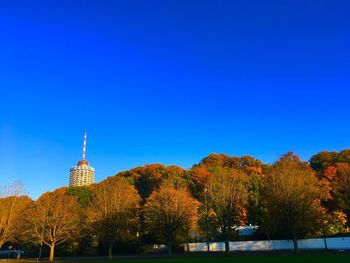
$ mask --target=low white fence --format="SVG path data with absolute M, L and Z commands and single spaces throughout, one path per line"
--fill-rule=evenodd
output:
M 231 242 L 229 243 L 230 251 L 263 251 L 286 250 L 294 250 L 294 245 L 292 240 L 266 240 L 262 241 L 243 241 Z M 325 250 L 325 243 L 323 238 L 319 238 L 317 239 L 308 239 L 298 240 L 298 248 L 302 250 Z M 350 250 L 350 237 L 339 237 L 335 238 L 326 238 L 327 247 L 331 250 Z M 207 243 L 189 243 L 189 252 L 203 252 L 207 251 Z M 210 251 L 216 252 L 225 251 L 225 246 L 224 242 L 209 242 Z M 186 244 L 184 247 L 187 252 Z

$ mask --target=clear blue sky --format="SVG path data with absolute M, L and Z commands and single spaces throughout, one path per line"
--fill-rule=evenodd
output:
M 28 193 L 34 198 L 45 192 L 68 184 L 69 168 L 80 159 L 84 130 L 88 133 L 87 158 L 96 170 L 96 182 L 123 170 L 148 163 L 175 164 L 187 168 L 212 152 L 234 155 L 252 155 L 266 162 L 272 162 L 285 152 L 292 150 L 306 160 L 313 154 L 322 150 L 338 150 L 350 147 L 350 32 L 350 1 L 323 0 L 229 1 L 181 0 L 139 1 L 128 0 L 122 1 L 33 1 L 1 0 L 0 5 L 0 184 L 8 184 L 16 179 L 22 180 Z

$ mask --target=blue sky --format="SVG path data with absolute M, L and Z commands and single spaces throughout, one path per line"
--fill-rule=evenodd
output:
M 88 133 L 87 158 L 96 170 L 96 182 L 123 170 L 148 163 L 175 164 L 187 168 L 212 152 L 234 155 L 252 155 L 266 162 L 274 162 L 282 153 L 293 150 L 305 160 L 320 150 L 338 150 L 350 147 L 350 124 L 349 120 L 350 78 L 350 3 L 346 1 L 300 1 L 296 0 L 256 1 L 140 1 L 26 1 L 2 0 L 0 7 L 0 184 L 8 184 L 15 180 L 22 180 L 26 190 L 34 199 L 44 192 L 68 184 L 69 168 L 81 158 L 83 131 Z

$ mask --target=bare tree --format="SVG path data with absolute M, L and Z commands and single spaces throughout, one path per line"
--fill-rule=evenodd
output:
M 16 226 L 21 215 L 31 200 L 27 197 L 23 195 L 24 191 L 21 182 L 18 181 L 8 186 L 4 186 L 0 191 L 0 249 L 6 241 L 13 241 L 16 237 L 17 231 Z

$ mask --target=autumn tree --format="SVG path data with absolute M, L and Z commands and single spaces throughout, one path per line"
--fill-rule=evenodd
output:
M 245 206 L 247 203 L 248 194 L 247 183 L 247 177 L 244 173 L 232 168 L 223 167 L 218 167 L 214 170 L 212 170 L 213 175 L 209 177 L 206 186 L 208 207 L 210 211 L 211 219 L 220 231 L 225 242 L 225 251 L 229 253 L 229 240 L 234 228 L 242 224 L 245 218 Z
M 92 219 L 97 234 L 108 246 L 108 255 L 109 259 L 112 259 L 113 247 L 116 241 L 136 239 L 139 223 L 139 213 L 140 197 L 135 187 L 128 182 L 125 178 L 119 177 L 111 177 L 96 185 L 94 197 L 92 203 Z
M 265 228 L 270 230 L 273 233 L 280 233 L 293 240 L 295 250 L 298 251 L 297 239 L 311 234 L 316 232 L 321 228 L 323 215 L 323 210 L 321 206 L 321 200 L 323 193 L 318 180 L 314 172 L 310 167 L 308 163 L 300 161 L 299 157 L 292 153 L 287 153 L 280 158 L 271 168 L 264 183 L 264 200 L 267 213 L 267 218 Z
M 346 213 L 349 222 L 350 216 L 350 165 L 346 163 L 341 163 L 337 165 L 337 172 L 332 181 L 333 189 L 334 196 L 337 208 L 341 210 Z
M 194 166 L 195 167 L 205 167 L 209 169 L 217 167 L 221 167 L 232 168 L 243 172 L 247 174 L 250 174 L 250 172 L 258 173 L 262 173 L 265 166 L 261 161 L 254 158 L 255 157 L 247 156 L 238 157 L 234 156 L 230 156 L 225 154 L 211 154 L 206 157 L 202 159 L 202 160 L 199 164 Z
M 320 232 L 323 237 L 335 235 L 341 233 L 349 233 L 350 229 L 347 226 L 347 215 L 343 212 L 338 210 L 330 211 L 326 209 L 325 210 L 323 218 L 323 223 L 321 231 Z
M 235 157 L 224 154 L 211 154 L 206 157 L 202 159 L 200 163 L 192 166 L 188 173 L 189 181 L 189 185 L 192 195 L 198 199 L 203 201 L 204 195 L 204 191 L 206 183 L 208 179 L 217 168 L 231 168 L 239 171 L 250 176 L 253 175 L 258 177 L 262 176 L 267 166 L 260 161 L 250 156 Z
M 161 164 L 147 164 L 149 165 L 140 166 L 127 171 L 121 172 L 116 175 L 120 177 L 125 177 L 128 181 L 134 184 L 143 201 L 144 201 L 151 195 L 153 191 L 159 189 L 162 184 L 163 180 L 171 181 L 175 188 L 187 186 L 186 171 L 182 168 L 178 166 L 165 166 Z
M 312 156 L 310 160 L 310 166 L 316 171 L 322 171 L 328 167 L 328 166 L 333 165 L 337 162 L 338 153 L 336 152 L 322 151 Z
M 20 182 L 15 182 L 8 186 L 4 186 L 0 191 L 0 249 L 4 243 L 9 241 L 13 241 L 17 238 L 19 229 L 16 227 L 21 219 L 24 212 L 27 206 L 31 203 L 31 199 L 28 197 L 23 195 L 23 191 L 22 186 Z
M 335 235 L 337 233 L 333 231 L 348 232 L 346 225 L 342 225 L 341 223 L 347 222 L 349 226 L 350 209 L 349 200 L 350 202 L 349 186 L 350 178 L 349 180 L 350 160 L 350 150 L 345 150 L 338 152 L 332 152 L 324 151 L 315 155 L 310 159 L 310 163 L 317 173 L 317 174 L 320 179 L 323 186 L 329 190 L 324 192 L 328 194 L 326 199 L 322 203 L 327 210 L 328 215 L 333 215 L 331 220 L 325 220 L 328 222 L 327 229 L 331 229 L 331 231 L 325 231 Z M 344 212 L 347 218 L 347 220 L 344 220 L 343 216 Z
M 335 166 L 338 163 L 345 163 L 350 164 L 350 149 L 346 149 L 339 152 L 333 151 L 331 152 L 327 151 L 323 151 L 316 154 L 311 157 L 310 162 L 311 167 L 316 171 L 324 171 L 327 167 L 331 166 Z
M 28 214 L 28 225 L 32 227 L 31 232 L 32 240 L 38 243 L 46 244 L 50 249 L 50 255 L 49 260 L 53 262 L 55 247 L 58 245 L 73 239 L 75 238 L 79 231 L 79 206 L 76 197 L 72 196 L 66 194 L 65 189 L 58 189 L 53 192 L 49 192 L 45 193 L 36 201 Z
M 192 198 L 187 189 L 183 188 L 175 189 L 173 186 L 164 184 L 158 191 L 154 191 L 148 199 L 143 209 L 145 220 L 145 225 L 148 231 L 158 234 L 161 240 L 168 245 L 168 255 L 171 256 L 172 245 L 176 237 L 179 233 L 183 233 L 183 230 L 189 231 L 195 228 L 198 220 L 198 211 L 199 203 L 193 198 Z
M 190 179 L 189 188 L 192 195 L 193 196 L 197 199 L 203 202 L 204 202 L 204 192 L 208 178 L 212 175 L 208 168 L 203 166 L 195 165 L 188 172 Z

